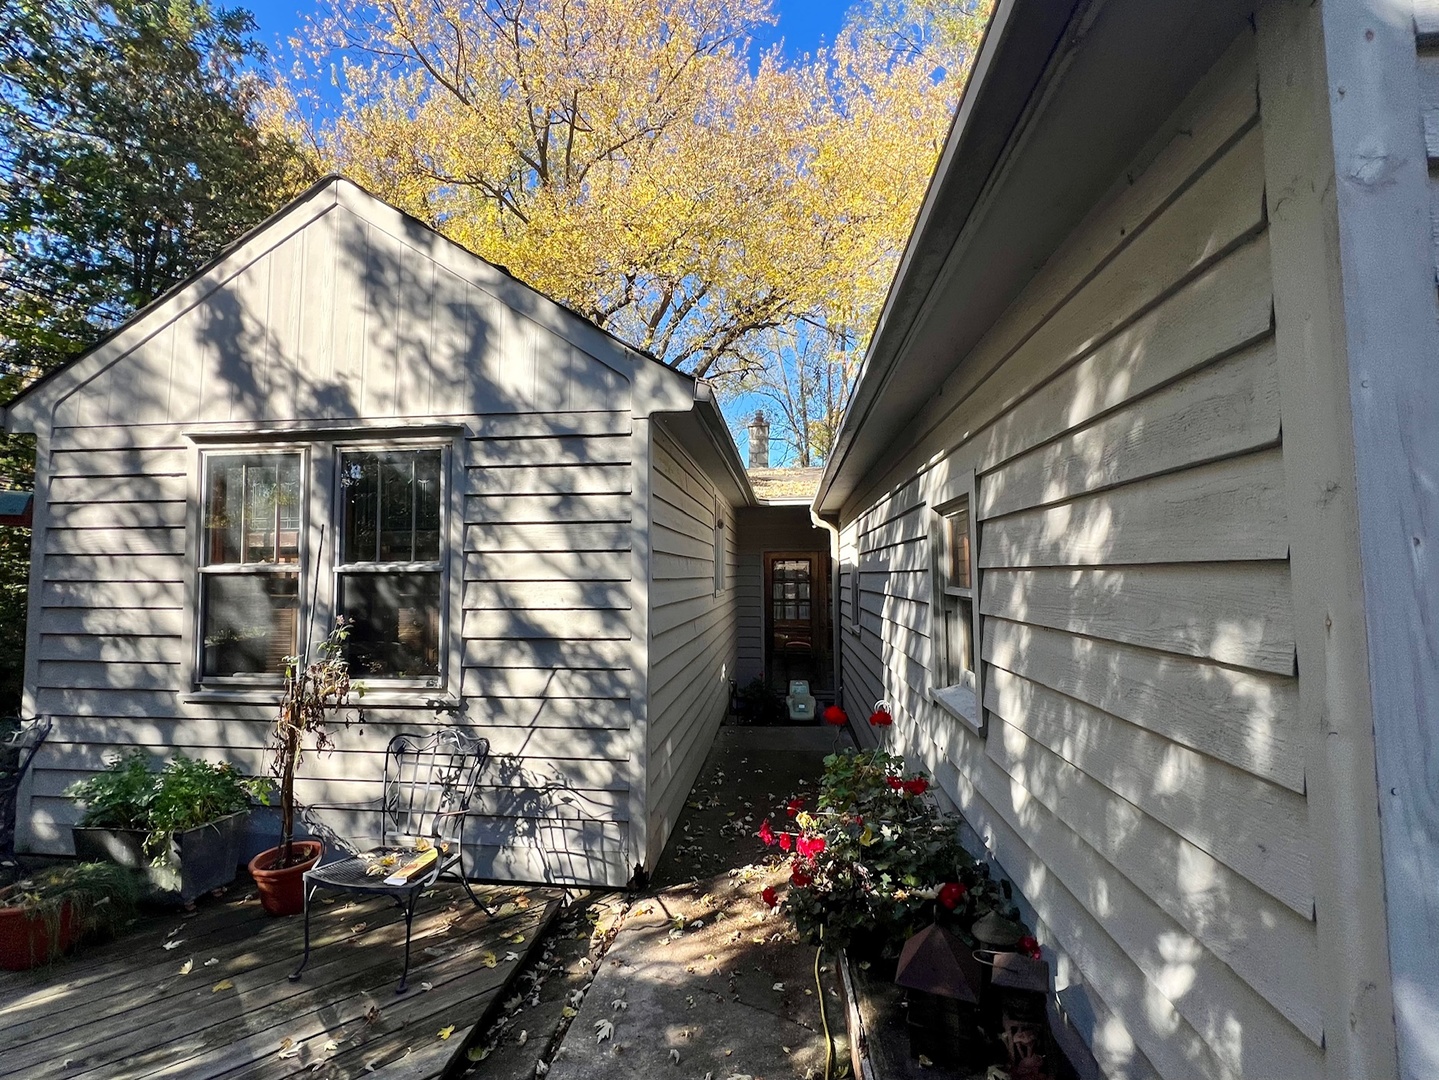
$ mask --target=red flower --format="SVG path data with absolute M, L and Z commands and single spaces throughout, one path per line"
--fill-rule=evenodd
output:
M 1033 936 L 1025 935 L 1020 938 L 1016 944 L 1016 950 L 1033 959 L 1040 959 L 1041 955 L 1041 951 L 1038 942 Z
M 817 855 L 825 850 L 826 842 L 824 836 L 807 837 L 801 836 L 798 840 L 798 854 L 807 859 L 812 859 Z
M 812 875 L 799 868 L 793 868 L 791 879 L 791 884 L 797 887 L 804 887 L 810 885 L 813 880 Z
M 766 906 L 772 908 L 776 906 L 778 902 L 778 897 L 776 889 L 772 886 L 763 888 L 761 896 Z
M 925 793 L 928 789 L 929 783 L 924 777 L 917 777 L 902 782 L 902 788 L 908 794 L 917 796 Z
M 780 834 L 778 840 L 778 844 L 782 851 L 790 851 L 793 844 L 792 836 L 788 832 Z
M 797 797 L 789 801 L 786 808 L 789 817 L 796 817 L 803 807 L 803 800 Z
M 777 841 L 771 829 L 770 823 L 766 820 L 762 824 L 757 834 L 758 838 L 767 846 L 771 846 Z
M 945 884 L 938 892 L 938 902 L 948 910 L 953 910 L 964 898 L 967 892 L 965 884 L 952 882 Z
M 886 710 L 881 708 L 873 712 L 869 718 L 870 724 L 874 726 L 889 726 L 893 724 L 893 716 Z
M 904 782 L 898 778 L 893 776 L 887 776 L 885 782 L 888 787 L 893 790 L 898 791 L 904 788 Z
M 847 723 L 848 719 L 846 712 L 837 705 L 831 705 L 824 710 L 822 715 L 825 723 L 837 726 L 841 726 Z

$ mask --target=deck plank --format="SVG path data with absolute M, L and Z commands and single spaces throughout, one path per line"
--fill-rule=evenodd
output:
M 121 939 L 50 967 L 0 979 L 0 1077 L 100 1079 L 181 1076 L 206 1080 L 223 1077 L 354 1076 L 437 1077 L 493 1008 L 558 909 L 562 894 L 554 889 L 491 889 L 491 899 L 512 899 L 494 920 L 469 904 L 461 889 L 445 887 L 416 912 L 409 994 L 394 994 L 403 960 L 403 922 L 396 907 L 381 898 L 321 905 L 312 916 L 312 959 L 301 982 L 288 982 L 302 946 L 302 920 L 265 918 L 252 897 L 238 895 L 202 906 L 198 914 L 147 917 Z M 281 1041 L 288 1036 L 301 1053 L 280 1059 Z M 438 1029 L 454 1024 L 452 1038 L 439 1040 Z M 174 950 L 161 948 L 170 936 L 184 942 Z M 186 958 L 194 960 L 190 974 L 178 973 Z M 509 951 L 519 954 L 519 961 L 503 961 Z M 486 953 L 500 958 L 491 968 Z

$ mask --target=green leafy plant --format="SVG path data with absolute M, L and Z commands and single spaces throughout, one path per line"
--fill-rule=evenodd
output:
M 782 906 L 803 936 L 845 949 L 861 940 L 876 955 L 895 955 L 905 939 L 938 915 L 972 942 L 967 930 L 976 918 L 993 909 L 1013 919 L 1019 914 L 1008 902 L 1002 884 L 991 879 L 987 867 L 971 858 L 959 843 L 959 818 L 941 812 L 928 793 L 930 779 L 922 773 L 906 773 L 902 758 L 882 750 L 846 751 L 827 757 L 816 806 L 810 809 L 797 797 L 785 807 L 796 831 L 776 832 L 767 819 L 760 828 L 759 838 L 789 855 L 791 878 Z
M 152 771 L 150 755 L 137 748 L 111 762 L 104 771 L 66 790 L 86 808 L 80 826 L 114 829 L 145 829 L 145 847 L 147 854 L 158 861 L 167 858 L 171 835 L 214 822 L 227 815 L 247 809 L 253 801 L 268 803 L 268 783 L 243 777 L 228 763 L 206 761 L 178 755 L 157 772 Z
M 353 691 L 357 697 L 364 697 L 364 685 L 351 682 L 345 646 L 351 625 L 343 618 L 317 647 L 314 660 L 300 655 L 285 658 L 284 691 L 278 712 L 271 747 L 271 771 L 280 788 L 280 807 L 281 831 L 276 865 L 267 869 L 281 869 L 295 864 L 293 844 L 296 778 L 308 738 L 316 752 L 327 752 L 335 748 L 327 726 L 329 719 L 341 717 Z M 347 728 L 352 720 L 344 715 L 343 723 Z
M 738 690 L 736 696 L 737 711 L 736 718 L 740 724 L 755 725 L 767 725 L 780 723 L 784 718 L 785 713 L 784 698 L 778 692 L 771 690 L 763 679 L 756 678 Z
M 0 890 L 0 909 L 19 910 L 23 916 L 43 920 L 49 944 L 48 954 L 52 956 L 60 952 L 62 926 L 68 917 L 76 939 L 98 934 L 114 933 L 133 918 L 139 889 L 134 874 L 126 868 L 106 862 L 84 862 L 45 868 Z

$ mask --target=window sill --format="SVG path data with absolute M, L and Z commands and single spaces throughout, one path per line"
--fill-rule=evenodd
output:
M 363 697 L 353 694 L 347 708 L 384 709 L 422 709 L 439 712 L 458 712 L 461 705 L 459 698 L 447 692 L 430 688 L 398 689 L 391 688 L 382 690 L 370 690 Z M 279 705 L 282 694 L 281 689 L 225 688 L 193 689 L 182 698 L 184 704 L 249 704 L 275 707 Z
M 943 710 L 963 722 L 977 733 L 983 735 L 985 731 L 982 711 L 979 707 L 973 688 L 960 685 L 930 688 L 928 698 Z

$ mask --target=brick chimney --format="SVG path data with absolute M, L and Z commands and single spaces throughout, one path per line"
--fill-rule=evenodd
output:
M 758 411 L 748 426 L 749 438 L 748 467 L 752 469 L 769 468 L 769 441 L 770 425 L 762 411 Z

